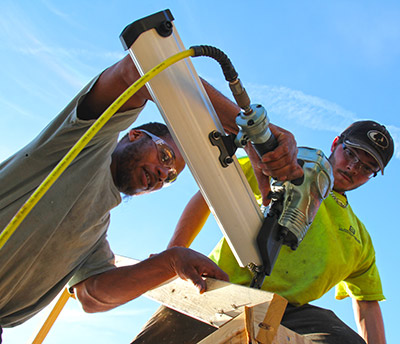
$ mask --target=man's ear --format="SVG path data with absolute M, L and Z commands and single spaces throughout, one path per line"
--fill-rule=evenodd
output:
M 137 129 L 131 129 L 128 134 L 128 137 L 129 141 L 133 142 L 134 141 L 141 137 L 143 134 L 143 132 Z
M 333 152 L 338 145 L 339 137 L 340 136 L 336 136 L 334 140 L 333 141 L 332 145 L 331 146 L 331 152 Z

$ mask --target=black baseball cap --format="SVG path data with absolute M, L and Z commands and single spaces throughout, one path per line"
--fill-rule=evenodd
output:
M 374 121 L 368 120 L 364 121 L 359 121 L 355 122 L 342 132 L 340 137 L 345 144 L 351 147 L 363 150 L 371 155 L 375 159 L 379 166 L 383 176 L 384 169 L 393 155 L 394 147 L 393 139 L 387 129 L 382 125 Z

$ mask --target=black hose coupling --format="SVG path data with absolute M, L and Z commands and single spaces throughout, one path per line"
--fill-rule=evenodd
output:
M 212 46 L 204 45 L 197 46 L 193 46 L 189 49 L 193 49 L 195 54 L 194 56 L 206 56 L 210 57 L 214 59 L 221 65 L 224 76 L 227 82 L 233 82 L 238 78 L 238 74 L 233 66 L 233 65 L 228 57 L 224 52 L 217 48 Z
M 233 65 L 228 57 L 224 52 L 217 48 L 212 46 L 204 45 L 194 46 L 190 48 L 194 50 L 194 57 L 199 56 L 206 56 L 210 57 L 214 59 L 220 64 L 225 78 L 228 83 L 236 102 L 241 109 L 243 109 L 246 115 L 251 113 L 250 102 L 248 95 L 243 86 L 241 82 L 238 78 L 238 74 L 235 69 Z

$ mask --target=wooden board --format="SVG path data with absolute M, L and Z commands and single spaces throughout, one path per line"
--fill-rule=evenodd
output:
M 283 298 L 275 294 L 263 291 L 209 278 L 206 279 L 207 288 L 207 292 L 200 294 L 194 285 L 180 279 L 176 279 L 145 293 L 144 296 L 152 299 L 180 312 L 217 327 L 221 326 L 237 316 L 243 313 L 245 305 L 249 307 L 261 303 L 268 302 L 272 304 L 279 303 L 279 306 L 285 309 L 287 301 Z
M 271 303 L 274 309 L 285 309 L 287 302 L 284 298 L 279 295 L 257 289 L 246 287 L 210 278 L 206 278 L 207 292 L 200 294 L 195 286 L 191 283 L 178 278 L 175 278 L 147 292 L 142 295 L 168 307 L 204 322 L 216 327 L 219 327 L 244 312 L 245 306 L 250 307 L 258 304 L 267 302 Z M 121 266 L 135 264 L 139 261 L 133 259 L 120 256 L 116 256 L 116 265 Z

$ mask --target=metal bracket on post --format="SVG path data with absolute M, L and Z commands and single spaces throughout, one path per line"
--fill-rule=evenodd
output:
M 223 167 L 226 167 L 233 162 L 232 156 L 236 153 L 237 147 L 235 144 L 235 135 L 224 135 L 215 129 L 214 131 L 210 132 L 209 137 L 211 144 L 218 147 L 220 152 L 219 159 L 220 162 Z

